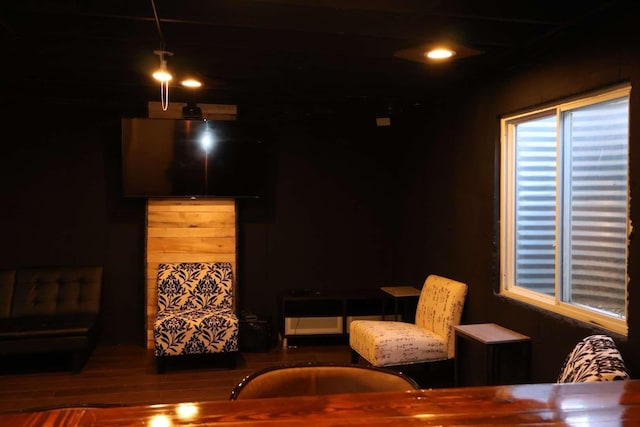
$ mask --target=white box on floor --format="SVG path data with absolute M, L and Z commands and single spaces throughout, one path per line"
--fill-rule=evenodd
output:
M 343 333 L 342 316 L 332 316 L 330 317 L 289 317 L 285 318 L 285 335 L 309 335 L 332 334 L 339 334 Z

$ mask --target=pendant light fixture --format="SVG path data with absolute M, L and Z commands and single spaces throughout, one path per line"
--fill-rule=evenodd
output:
M 167 66 L 167 58 L 173 56 L 173 52 L 166 50 L 166 45 L 163 33 L 161 28 L 160 21 L 157 11 L 155 0 L 150 0 L 158 33 L 160 40 L 160 49 L 153 51 L 154 55 L 158 55 L 160 63 L 159 67 L 152 75 L 154 79 L 160 82 L 161 105 L 163 111 L 167 111 L 169 104 L 169 92 L 170 82 L 173 77 Z M 198 88 L 202 86 L 202 83 L 198 80 L 194 78 L 186 78 L 181 83 L 183 87 L 190 88 Z
M 160 82 L 161 105 L 164 112 L 168 109 L 169 101 L 169 83 L 172 78 L 172 76 L 167 67 L 166 57 L 173 56 L 172 52 L 166 50 L 166 45 L 163 33 L 160 24 L 160 22 L 154 0 L 151 0 L 152 10 L 153 8 L 154 17 L 160 40 L 161 48 L 153 51 L 154 54 L 159 56 L 160 64 L 160 68 L 153 73 L 153 78 Z
M 153 74 L 154 79 L 160 82 L 161 104 L 163 111 L 167 110 L 169 102 L 169 83 L 172 79 L 172 75 L 167 68 L 165 56 L 173 56 L 173 53 L 165 50 L 154 50 L 153 53 L 159 56 L 160 62 L 160 67 Z

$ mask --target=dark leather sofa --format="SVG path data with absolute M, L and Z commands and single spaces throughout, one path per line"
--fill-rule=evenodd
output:
M 101 301 L 103 268 L 98 266 L 79 267 L 65 266 L 57 267 L 29 268 L 0 271 L 0 355 L 57 352 L 68 352 L 73 354 L 72 368 L 75 373 L 80 372 L 97 339 Z

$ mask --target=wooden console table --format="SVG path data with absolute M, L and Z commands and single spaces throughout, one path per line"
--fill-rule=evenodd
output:
M 56 427 L 171 426 L 255 426 L 362 426 L 484 426 L 492 425 L 513 426 L 559 426 L 569 425 L 592 426 L 640 426 L 640 380 L 564 384 L 544 384 L 431 389 L 396 392 L 364 393 L 240 400 L 236 401 L 219 401 L 106 408 L 69 408 L 38 412 L 0 413 L 0 424 L 4 427 Z
M 488 385 L 526 383 L 530 381 L 530 337 L 524 335 L 493 323 L 461 325 L 454 327 L 456 343 L 455 372 L 455 385 Z M 476 367 L 484 366 L 484 380 L 474 381 L 469 379 L 473 373 L 477 373 L 478 369 L 469 368 L 469 364 Z M 473 357 L 471 349 L 474 345 L 478 347 L 482 347 L 480 356 Z M 474 363 L 469 362 L 483 358 L 484 362 Z M 462 374 L 463 364 L 467 364 L 467 370 Z M 508 367 L 512 372 L 504 372 Z
M 397 321 L 398 319 L 398 301 L 400 298 L 415 297 L 419 297 L 421 290 L 417 288 L 409 286 L 386 286 L 379 288 L 384 292 L 390 295 L 394 298 L 394 320 Z
M 384 294 L 377 289 L 357 290 L 345 292 L 311 292 L 301 295 L 284 295 L 281 302 L 282 316 L 282 329 L 284 338 L 295 343 L 297 339 L 314 338 L 332 338 L 347 339 L 350 321 L 360 318 L 382 318 L 384 310 Z

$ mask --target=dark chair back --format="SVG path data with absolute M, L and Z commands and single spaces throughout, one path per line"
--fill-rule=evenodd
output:
M 399 372 L 388 369 L 367 366 L 311 363 L 305 364 L 270 367 L 255 372 L 244 378 L 232 391 L 230 400 L 309 395 L 318 395 L 385 391 L 402 391 L 420 388 L 418 384 L 411 378 Z

